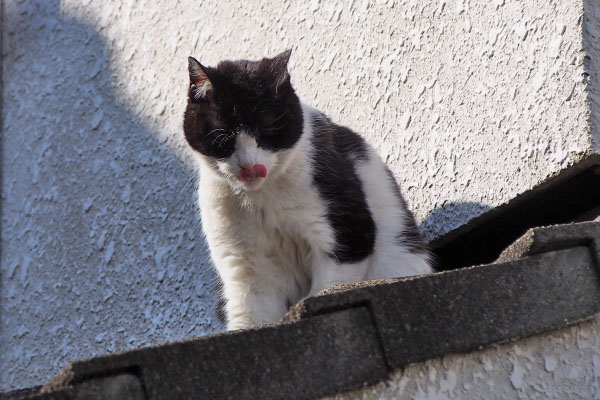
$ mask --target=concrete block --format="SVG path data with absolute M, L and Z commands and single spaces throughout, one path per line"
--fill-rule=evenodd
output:
M 600 272 L 600 222 L 587 222 L 567 225 L 541 227 L 529 229 L 524 235 L 504 250 L 496 262 L 513 261 L 517 259 L 547 252 L 554 251 L 576 246 L 587 246 Z

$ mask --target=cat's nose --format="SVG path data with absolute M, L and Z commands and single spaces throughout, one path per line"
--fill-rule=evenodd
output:
M 240 178 L 245 182 L 249 180 L 252 180 L 256 178 L 265 178 L 267 175 L 267 170 L 265 166 L 261 164 L 256 164 L 254 165 L 242 165 L 241 173 Z
M 239 164 L 242 170 L 245 169 L 253 169 L 256 164 L 255 162 L 247 160 L 241 160 L 240 159 Z

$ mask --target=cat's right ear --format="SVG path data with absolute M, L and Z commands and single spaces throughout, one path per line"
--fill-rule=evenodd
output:
M 197 100 L 206 96 L 208 92 L 212 90 L 213 87 L 211 82 L 206 71 L 205 67 L 192 57 L 188 57 L 188 64 L 190 83 L 190 88 L 192 92 L 194 98 Z
M 271 64 L 271 73 L 274 74 L 274 80 L 275 78 L 274 86 L 276 91 L 280 87 L 287 82 L 289 83 L 290 77 L 287 67 L 292 51 L 293 50 L 289 49 L 269 60 Z

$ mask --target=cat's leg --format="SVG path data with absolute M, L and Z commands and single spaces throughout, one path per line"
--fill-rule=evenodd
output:
M 372 267 L 369 271 L 367 279 L 371 280 L 376 279 L 395 278 L 419 275 L 431 274 L 433 270 L 427 253 L 415 252 L 400 244 L 394 243 L 390 243 L 386 246 L 380 246 L 377 250 L 373 257 Z
M 273 278 L 266 276 L 273 265 L 264 259 L 260 264 L 243 257 L 230 257 L 226 264 L 222 263 L 218 268 L 223 284 L 223 293 L 226 301 L 227 329 L 233 330 L 246 328 L 261 324 L 275 322 L 285 315 L 287 311 L 285 294 L 278 290 L 277 282 L 273 282 Z
M 308 296 L 313 296 L 330 286 L 339 284 L 360 282 L 366 279 L 369 270 L 370 264 L 369 258 L 359 262 L 353 263 L 339 263 L 328 255 L 323 255 L 313 263 L 312 270 L 312 282 L 310 291 Z

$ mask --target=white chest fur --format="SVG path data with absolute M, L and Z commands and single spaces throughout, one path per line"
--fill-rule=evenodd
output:
M 311 288 L 315 259 L 323 258 L 335 245 L 333 232 L 326 219 L 326 207 L 311 184 L 310 155 L 307 150 L 308 134 L 286 159 L 286 164 L 275 170 L 259 191 L 235 192 L 208 167 L 203 169 L 199 189 L 199 203 L 204 231 L 210 248 L 213 261 L 223 281 L 230 329 L 276 320 L 285 314 L 287 308 L 308 294 Z M 252 293 L 262 293 L 253 297 Z

